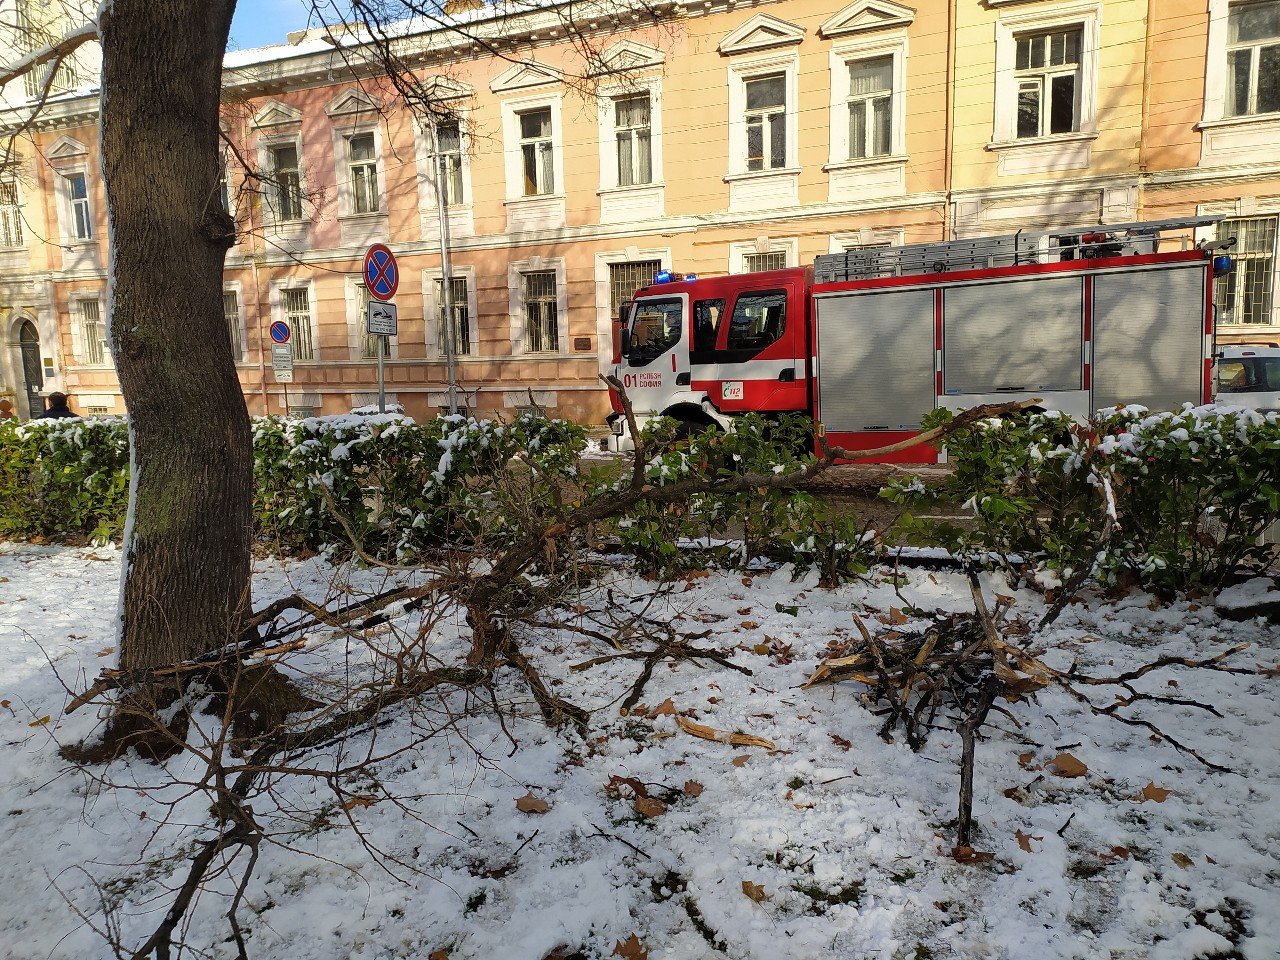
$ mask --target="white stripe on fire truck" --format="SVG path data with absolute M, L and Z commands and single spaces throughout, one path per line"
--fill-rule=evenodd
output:
M 753 360 L 736 364 L 698 364 L 690 366 L 692 379 L 705 380 L 741 380 L 748 381 L 770 379 L 775 379 L 786 370 L 793 370 L 798 381 L 806 376 L 806 360 L 782 359 L 780 360 Z

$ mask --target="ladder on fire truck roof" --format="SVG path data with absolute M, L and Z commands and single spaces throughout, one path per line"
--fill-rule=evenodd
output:
M 1187 249 L 1193 241 L 1186 231 L 1219 223 L 1221 215 L 1071 228 L 1035 233 L 1020 231 L 1010 235 L 852 250 L 818 256 L 815 261 L 815 283 L 825 283 L 987 268 L 1130 254 L 1159 252 L 1161 242 L 1181 241 L 1181 249 Z M 1161 237 L 1162 233 L 1183 231 L 1180 237 Z

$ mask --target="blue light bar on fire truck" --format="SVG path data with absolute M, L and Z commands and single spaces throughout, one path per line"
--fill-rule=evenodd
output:
M 659 284 L 697 280 L 697 274 L 683 274 L 678 272 L 667 270 L 663 270 L 658 272 L 654 277 L 653 284 Z

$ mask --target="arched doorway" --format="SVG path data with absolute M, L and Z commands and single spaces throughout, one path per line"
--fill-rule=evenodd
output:
M 29 321 L 23 321 L 19 333 L 19 343 L 28 414 L 32 418 L 38 417 L 45 411 L 45 404 L 41 392 L 43 388 L 43 373 L 41 361 L 39 335 L 34 325 Z

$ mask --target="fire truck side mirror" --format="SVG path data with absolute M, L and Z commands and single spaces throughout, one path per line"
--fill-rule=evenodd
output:
M 629 356 L 630 338 L 630 331 L 624 326 L 620 334 L 620 356 L 625 357 Z

